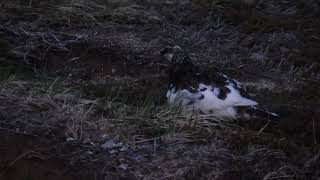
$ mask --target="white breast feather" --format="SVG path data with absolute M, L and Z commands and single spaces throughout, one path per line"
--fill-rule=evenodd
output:
M 186 89 L 176 91 L 174 87 L 168 90 L 167 95 L 168 100 L 170 104 L 174 104 L 181 103 L 181 105 L 185 107 L 185 109 L 190 110 L 190 109 L 200 111 L 206 114 L 213 114 L 217 116 L 229 117 L 234 118 L 236 117 L 236 110 L 233 108 L 236 106 L 253 106 L 258 104 L 257 102 L 241 96 L 239 91 L 233 87 L 234 85 L 238 87 L 241 85 L 236 80 L 236 84 L 231 83 L 231 82 L 226 85 L 227 88 L 230 89 L 230 93 L 228 93 L 226 98 L 222 100 L 218 96 L 220 92 L 220 88 L 213 86 L 208 86 L 204 84 L 200 83 L 199 85 L 198 92 L 192 93 Z M 203 91 L 199 90 L 205 88 L 207 89 Z M 204 95 L 203 99 L 199 98 Z

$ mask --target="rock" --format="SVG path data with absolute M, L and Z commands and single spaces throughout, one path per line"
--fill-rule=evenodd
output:
M 124 146 L 119 149 L 122 153 L 123 152 L 128 150 L 128 147 L 126 146 Z
M 265 61 L 266 57 L 265 57 L 264 53 L 258 52 L 254 52 L 256 53 L 252 53 L 250 57 L 250 59 L 262 62 Z
M 114 154 L 118 152 L 116 150 L 112 150 L 108 152 L 111 154 Z
M 90 143 L 91 145 L 92 142 L 90 138 L 87 138 L 83 140 L 83 143 L 87 144 Z
M 106 149 L 111 149 L 121 147 L 123 146 L 123 143 L 119 142 L 120 143 L 117 143 L 113 140 L 110 140 L 106 141 L 103 145 L 102 143 L 101 148 Z
M 88 154 L 91 155 L 94 153 L 91 151 L 87 151 Z
M 128 169 L 128 165 L 126 164 L 121 164 L 120 163 L 119 168 L 123 170 L 127 170 Z
M 115 146 L 115 142 L 113 140 L 110 140 L 106 141 L 103 145 L 102 143 L 101 148 L 106 149 L 110 149 L 114 147 Z
M 66 138 L 67 143 L 68 142 L 73 141 L 75 141 L 75 138 L 68 137 L 69 138 Z

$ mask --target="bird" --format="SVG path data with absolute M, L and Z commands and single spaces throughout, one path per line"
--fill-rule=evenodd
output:
M 166 94 L 167 100 L 170 105 L 178 105 L 182 106 L 184 110 L 191 112 L 197 112 L 214 116 L 225 119 L 249 119 L 262 117 L 269 120 L 278 119 L 279 115 L 269 111 L 259 106 L 257 101 L 252 100 L 240 82 L 218 71 L 212 71 L 212 69 L 203 69 L 193 63 L 188 53 L 179 46 L 167 46 L 160 51 L 160 53 L 169 64 L 168 65 L 167 74 L 169 83 L 168 84 L 168 89 Z

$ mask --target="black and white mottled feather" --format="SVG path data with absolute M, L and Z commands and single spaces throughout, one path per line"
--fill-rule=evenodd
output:
M 169 88 L 166 94 L 169 104 L 181 104 L 187 111 L 197 111 L 206 114 L 211 114 L 218 117 L 237 118 L 251 118 L 257 116 L 266 116 L 271 118 L 278 117 L 277 114 L 269 112 L 258 106 L 258 103 L 250 98 L 242 87 L 240 82 L 225 75 L 219 72 L 212 72 L 208 70 L 203 70 L 193 64 L 187 53 L 182 50 L 178 45 L 173 47 L 167 47 L 162 50 L 161 53 L 170 63 L 168 71 L 169 79 Z

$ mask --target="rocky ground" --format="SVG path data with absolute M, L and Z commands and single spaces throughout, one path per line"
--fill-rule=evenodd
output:
M 102 1 L 46 0 L 12 1 L 8 0 L 0 3 L 0 175 L 0 179 L 10 180 L 19 179 L 81 179 L 215 179 L 219 180 L 240 179 L 320 179 L 320 90 L 320 4 L 314 0 L 281 1 L 277 0 L 264 1 L 234 0 L 114 0 Z M 279 122 L 257 121 L 220 121 L 212 117 L 200 115 L 185 115 L 178 110 L 167 107 L 165 99 L 166 85 L 165 70 L 168 64 L 158 52 L 167 45 L 178 45 L 189 51 L 193 61 L 204 68 L 221 71 L 243 82 L 253 97 L 267 108 L 280 114 Z

